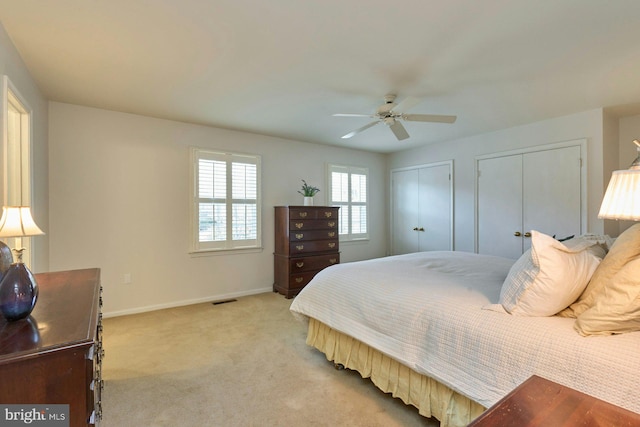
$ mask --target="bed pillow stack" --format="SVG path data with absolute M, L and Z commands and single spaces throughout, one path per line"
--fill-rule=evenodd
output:
M 566 317 L 576 317 L 575 329 L 582 335 L 606 335 L 640 330 L 640 224 L 636 224 L 621 234 L 616 240 L 609 252 L 594 273 L 592 278 L 587 287 L 578 300 L 559 315 Z
M 602 257 L 596 255 L 598 251 L 589 249 L 597 246 L 597 242 L 584 239 L 573 239 L 572 244 L 565 245 L 552 237 L 536 231 L 532 231 L 531 248 L 522 255 L 511 268 L 501 290 L 500 303 L 507 312 L 513 315 L 524 316 L 551 316 L 566 308 L 580 296 L 600 262 Z M 605 251 L 600 248 L 603 257 Z

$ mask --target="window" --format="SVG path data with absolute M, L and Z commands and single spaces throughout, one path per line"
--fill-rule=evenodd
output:
M 193 148 L 192 153 L 193 183 L 193 202 L 192 251 L 234 250 L 239 249 L 259 248 L 261 244 L 260 215 L 260 156 L 216 152 Z
M 340 228 L 339 233 L 341 240 L 361 240 L 369 238 L 368 229 L 368 170 L 365 168 L 335 165 L 329 165 L 330 195 L 330 205 L 340 207 Z
M 27 103 L 10 81 L 7 76 L 3 76 L 3 100 L 5 115 L 4 121 L 6 125 L 4 139 L 5 143 L 4 150 L 4 186 L 3 205 L 8 206 L 31 206 L 31 110 Z M 30 237 L 8 238 L 2 240 L 11 248 L 24 247 L 22 259 L 31 269 L 33 262 L 32 240 Z

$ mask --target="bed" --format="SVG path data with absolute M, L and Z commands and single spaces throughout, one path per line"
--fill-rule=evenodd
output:
M 308 323 L 307 343 L 324 353 L 328 359 L 371 379 L 378 388 L 418 408 L 420 415 L 439 419 L 442 427 L 466 425 L 533 374 L 546 378 L 640 414 L 640 332 L 593 334 L 586 337 L 577 332 L 571 306 L 558 315 L 525 315 L 504 310 L 505 284 L 519 261 L 463 252 L 423 252 L 336 265 L 321 271 L 295 298 L 290 308 L 294 316 Z M 599 258 L 582 287 L 562 297 L 572 299 L 564 307 L 585 294 L 602 263 Z M 640 252 L 640 226 L 629 246 Z M 604 258 L 618 260 L 612 249 Z

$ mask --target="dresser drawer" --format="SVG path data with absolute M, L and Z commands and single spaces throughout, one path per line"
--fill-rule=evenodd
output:
M 334 219 L 319 219 L 315 220 L 290 220 L 289 224 L 289 228 L 291 231 L 312 230 L 316 230 L 337 229 L 338 221 Z
M 337 252 L 339 248 L 339 244 L 337 239 L 332 240 L 325 240 L 302 242 L 292 242 L 291 244 L 290 251 L 291 255 L 308 253 L 323 252 L 331 251 L 333 252 Z
M 317 274 L 319 270 L 314 271 L 306 272 L 302 272 L 295 274 L 291 274 L 289 282 L 291 290 L 296 290 L 296 293 L 312 280 L 311 279 Z
M 338 236 L 338 230 L 310 230 L 304 231 L 300 230 L 298 231 L 291 232 L 290 237 L 290 242 L 305 241 L 317 240 L 330 239 L 336 239 Z
M 316 270 L 320 270 L 340 262 L 340 253 L 335 253 L 337 254 L 323 255 L 310 257 L 298 258 L 294 258 L 290 259 L 290 270 L 292 274 L 300 272 Z
M 321 207 L 317 207 L 313 208 L 291 208 L 289 212 L 290 219 L 334 219 L 338 217 L 337 208 Z

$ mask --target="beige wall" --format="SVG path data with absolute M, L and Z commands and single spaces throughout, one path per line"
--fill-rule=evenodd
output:
M 477 156 L 527 147 L 586 138 L 588 147 L 587 205 L 588 209 L 587 229 L 591 232 L 603 233 L 603 221 L 596 218 L 603 191 L 603 115 L 602 108 L 489 133 L 427 146 L 392 154 L 389 158 L 390 169 L 454 159 L 454 250 L 473 252 L 475 239 L 474 219 L 475 211 L 475 160 Z
M 14 86 L 24 99 L 32 111 L 32 198 L 31 202 L 33 216 L 36 222 L 46 235 L 32 238 L 32 261 L 30 267 L 33 272 L 49 271 L 49 209 L 48 202 L 49 198 L 48 187 L 48 102 L 41 93 L 39 89 L 2 26 L 0 24 L 0 75 L 7 75 Z M 3 200 L 3 191 L 4 185 L 0 185 L 0 200 Z M 0 119 L 0 136 L 5 134 Z M 0 167 L 3 167 L 2 154 L 0 149 Z M 0 180 L 4 179 L 4 171 L 0 176 Z M 0 111 L 4 115 L 3 107 L 0 107 Z
M 603 157 L 602 161 L 603 167 L 603 191 L 600 197 L 601 201 L 611 176 L 612 171 L 619 169 L 619 121 L 618 117 L 605 111 L 603 114 Z M 617 236 L 619 233 L 618 221 L 603 220 L 603 232 L 611 236 Z
M 325 166 L 328 161 L 369 167 L 371 175 L 371 240 L 366 243 L 342 245 L 342 259 L 347 262 L 384 255 L 388 238 L 389 169 L 454 159 L 455 197 L 455 249 L 474 251 L 474 161 L 476 156 L 508 150 L 583 138 L 588 139 L 588 227 L 590 231 L 611 233 L 626 228 L 628 223 L 612 223 L 596 219 L 598 208 L 612 169 L 626 167 L 636 155 L 631 140 L 640 137 L 640 116 L 617 118 L 605 114 L 599 109 L 397 153 L 388 156 L 304 143 L 58 103 L 47 103 L 6 33 L 0 24 L 0 74 L 7 74 L 33 110 L 33 210 L 36 221 L 47 234 L 34 239 L 34 272 L 98 266 L 102 268 L 106 314 L 125 313 L 270 290 L 272 281 L 273 205 L 299 204 L 298 186 L 301 178 L 325 188 Z M 188 254 L 188 149 L 191 145 L 261 154 L 263 158 L 263 252 L 250 254 L 193 257 Z M 133 284 L 122 284 L 125 272 L 132 274 Z M 323 203 L 324 192 L 315 198 L 317 203 Z
M 371 240 L 365 243 L 340 245 L 344 262 L 383 256 L 386 245 L 385 155 L 298 142 L 257 135 L 72 105 L 52 102 L 50 106 L 50 182 L 51 268 L 55 270 L 94 267 L 102 268 L 105 314 L 113 315 L 272 290 L 273 277 L 274 222 L 273 205 L 301 204 L 301 196 L 297 192 L 303 178 L 322 189 L 315 199 L 317 205 L 323 203 L 326 195 L 325 173 L 327 162 L 331 162 L 368 167 L 370 172 Z M 264 250 L 258 253 L 204 256 L 189 256 L 189 146 L 258 154 L 262 156 L 263 236 Z M 132 284 L 123 284 L 123 277 L 128 272 L 132 277 Z
M 633 142 L 634 138 L 640 140 L 640 115 L 622 117 L 619 121 L 619 160 L 618 169 L 627 169 L 638 155 L 635 144 Z M 635 223 L 631 221 L 606 221 L 618 225 L 618 233 L 623 231 Z M 610 173 L 607 177 L 607 183 L 610 177 Z

